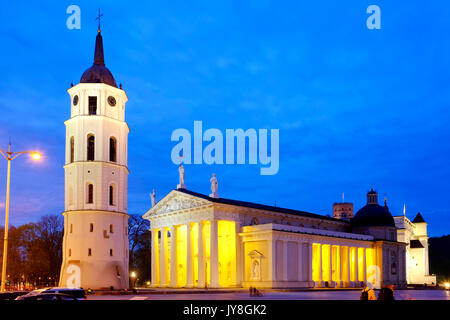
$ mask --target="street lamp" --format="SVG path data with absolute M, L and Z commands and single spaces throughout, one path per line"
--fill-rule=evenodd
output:
M 136 277 L 136 275 L 137 277 L 136 272 L 132 271 L 130 277 L 131 275 L 131 277 L 133 280 L 133 289 L 135 287 Z
M 9 143 L 8 151 L 4 150 L 0 148 L 0 152 L 5 158 L 8 162 L 7 171 L 7 178 L 6 199 L 5 210 L 4 243 L 2 267 L 1 285 L 0 292 L 5 292 L 6 273 L 7 263 L 8 234 L 9 205 L 10 187 L 10 175 L 11 161 L 18 157 L 19 155 L 24 154 L 29 154 L 33 160 L 38 160 L 41 158 L 41 154 L 35 151 L 31 151 L 11 152 L 11 143 Z

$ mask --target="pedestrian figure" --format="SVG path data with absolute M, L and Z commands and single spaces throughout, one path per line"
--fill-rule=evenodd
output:
M 376 300 L 376 298 L 375 293 L 373 289 L 373 285 L 371 282 L 367 282 L 364 287 L 361 293 L 360 300 Z
M 378 300 L 392 301 L 395 300 L 394 295 L 393 285 L 389 285 L 381 289 L 378 296 Z

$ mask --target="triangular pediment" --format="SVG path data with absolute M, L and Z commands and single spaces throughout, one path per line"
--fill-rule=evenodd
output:
M 191 195 L 173 190 L 162 199 L 153 207 L 147 212 L 143 216 L 143 218 L 148 218 L 151 216 L 161 215 L 162 214 L 195 208 L 212 205 L 210 201 Z
M 261 258 L 263 256 L 262 253 L 258 252 L 260 251 L 254 250 L 252 251 L 247 255 L 253 258 Z

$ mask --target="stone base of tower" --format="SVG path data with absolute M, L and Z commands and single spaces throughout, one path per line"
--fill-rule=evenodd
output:
M 114 290 L 125 289 L 129 288 L 128 268 L 124 265 L 123 261 L 106 261 L 82 262 L 75 260 L 64 262 L 61 270 L 59 287 L 79 288 L 96 290 L 103 289 L 109 289 L 113 288 Z

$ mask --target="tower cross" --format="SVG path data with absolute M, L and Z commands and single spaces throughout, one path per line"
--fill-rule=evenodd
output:
M 99 8 L 98 13 L 98 15 L 96 19 L 94 20 L 98 20 L 98 32 L 102 31 L 101 30 L 101 17 L 103 17 L 103 15 L 100 10 Z

